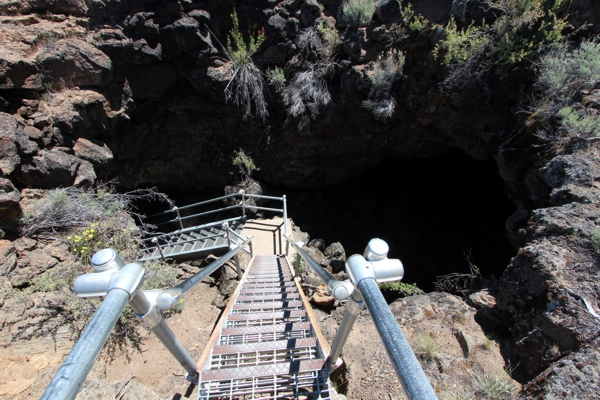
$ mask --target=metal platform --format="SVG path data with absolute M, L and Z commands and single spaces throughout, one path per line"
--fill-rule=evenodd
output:
M 327 365 L 324 356 L 329 353 L 329 349 L 318 327 L 309 305 L 293 275 L 286 258 L 280 255 L 264 256 L 254 257 L 208 343 L 199 361 L 200 375 L 198 399 L 330 399 Z
M 200 258 L 209 254 L 218 254 L 223 253 L 229 250 L 229 243 L 226 237 L 226 233 L 222 226 L 224 222 L 228 222 L 230 231 L 234 232 L 239 236 L 244 226 L 245 218 L 234 218 L 213 223 L 191 227 L 164 234 L 158 235 L 153 238 L 144 239 L 144 243 L 145 247 L 142 251 L 142 256 L 138 261 L 143 261 L 163 258 L 169 258 L 180 260 Z M 150 239 L 154 239 L 159 243 L 152 243 Z

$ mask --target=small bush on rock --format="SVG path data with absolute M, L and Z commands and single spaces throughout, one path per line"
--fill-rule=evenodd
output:
M 390 282 L 388 283 L 383 283 L 378 286 L 382 290 L 392 291 L 400 293 L 405 296 L 422 295 L 426 293 L 416 285 L 418 284 L 414 283 L 410 284 L 402 282 Z
M 267 72 L 268 83 L 272 85 L 277 93 L 281 93 L 284 90 L 286 81 L 285 75 L 283 69 L 277 67 Z
M 393 83 L 401 76 L 405 60 L 404 53 L 394 50 L 381 57 L 375 66 L 374 71 L 370 78 L 372 85 L 369 94 L 370 99 L 362 102 L 362 106 L 370 110 L 376 118 L 387 119 L 393 115 L 397 101 L 392 96 L 391 91 Z
M 232 160 L 233 165 L 239 169 L 239 173 L 243 180 L 251 179 L 253 173 L 260 170 L 260 168 L 256 166 L 252 157 L 248 156 L 244 150 L 240 148 L 238 151 L 234 151 L 234 156 Z
M 144 224 L 144 216 L 136 212 L 133 202 L 139 200 L 156 200 L 166 202 L 172 205 L 172 201 L 165 195 L 157 191 L 156 188 L 140 189 L 124 193 L 119 193 L 112 187 L 108 185 L 103 185 L 93 189 L 83 189 L 75 187 L 61 188 L 50 190 L 41 198 L 35 201 L 24 210 L 24 215 L 21 221 L 21 232 L 23 236 L 29 237 L 43 233 L 50 234 L 64 232 L 74 228 L 88 227 L 93 223 L 125 213 L 137 220 L 142 231 L 151 230 L 153 226 Z
M 297 73 L 294 77 L 291 83 L 284 91 L 284 103 L 287 108 L 288 115 L 297 120 L 297 127 L 299 131 L 308 131 L 310 120 L 315 118 L 319 115 L 320 111 L 331 103 L 332 99 L 327 87 L 327 83 L 324 78 L 324 70 L 317 68 Z
M 264 98 L 264 90 L 266 85 L 261 71 L 256 67 L 251 58 L 256 52 L 265 39 L 263 31 L 255 37 L 251 36 L 248 43 L 245 42 L 239 28 L 239 23 L 236 11 L 231 14 L 233 26 L 227 41 L 227 47 L 225 52 L 232 63 L 230 72 L 231 78 L 225 90 L 226 99 L 233 102 L 244 109 L 243 119 L 245 120 L 250 117 L 254 116 L 263 121 L 268 117 L 267 104 Z
M 415 342 L 414 349 L 416 354 L 428 361 L 434 360 L 437 356 L 439 352 L 439 346 L 433 337 L 428 334 L 422 333 L 417 336 Z
M 369 25 L 376 10 L 376 2 L 373 0 L 345 0 L 342 6 L 344 17 L 347 23 L 351 23 L 360 27 Z

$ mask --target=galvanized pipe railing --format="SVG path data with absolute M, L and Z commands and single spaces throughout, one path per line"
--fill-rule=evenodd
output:
M 63 399 L 74 399 L 100 352 L 124 308 L 129 300 L 129 293 L 121 289 L 112 289 L 108 293 L 92 319 L 67 357 L 42 396 L 42 400 Z
M 173 306 L 183 295 L 194 287 L 224 264 L 230 259 L 239 253 L 243 249 L 245 245 L 250 243 L 254 236 L 249 236 L 246 240 L 238 245 L 220 258 L 209 265 L 194 275 L 170 289 L 157 291 L 149 291 L 156 293 L 156 300 L 155 302 L 158 308 L 163 311 L 167 310 Z
M 377 282 L 374 278 L 364 278 L 358 284 L 359 290 L 381 338 L 397 376 L 408 398 L 421 400 L 430 399 L 438 399 L 423 370 L 385 300 L 378 287 Z
M 62 399 L 74 399 L 123 310 L 128 302 L 139 319 L 146 324 L 188 373 L 186 378 L 192 382 L 197 384 L 198 366 L 181 344 L 162 318 L 160 312 L 170 308 L 187 292 L 220 267 L 232 257 L 236 257 L 246 244 L 250 245 L 253 236 L 249 236 L 244 242 L 232 247 L 229 252 L 196 274 L 168 290 L 158 290 L 140 291 L 145 272 L 141 264 L 131 263 L 126 265 L 113 249 L 103 249 L 92 256 L 92 263 L 96 272 L 82 275 L 76 280 L 74 290 L 78 296 L 86 298 L 104 297 L 104 300 L 42 396 L 43 400 Z M 237 267 L 240 272 L 239 261 L 236 259 Z
M 341 301 L 347 299 L 351 291 L 352 287 L 347 283 L 349 282 L 340 281 L 335 278 L 324 268 L 317 263 L 296 243 L 292 239 L 290 234 L 284 235 L 286 241 L 294 247 L 297 252 L 305 261 L 326 285 L 329 292 L 335 299 Z M 297 267 L 296 272 L 297 274 Z
M 375 239 L 370 241 L 363 255 L 353 255 L 346 261 L 346 270 L 351 279 L 343 282 L 336 279 L 326 270 L 314 261 L 288 234 L 286 239 L 304 260 L 325 283 L 332 296 L 339 300 L 347 299 L 346 309 L 329 354 L 327 362 L 329 368 L 333 370 L 340 365 L 340 355 L 354 324 L 364 305 L 368 308 L 387 352 L 391 360 L 398 378 L 408 398 L 423 400 L 438 399 L 418 361 L 389 308 L 378 287 L 378 283 L 400 280 L 403 276 L 404 270 L 400 260 L 387 258 L 389 247 L 383 240 Z M 295 267 L 297 275 L 298 263 Z

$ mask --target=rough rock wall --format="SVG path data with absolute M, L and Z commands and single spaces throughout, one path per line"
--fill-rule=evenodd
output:
M 513 110 L 527 95 L 523 86 L 506 88 L 503 102 L 483 102 L 475 108 L 440 93 L 438 85 L 446 72 L 430 53 L 441 34 L 435 29 L 398 35 L 399 5 L 393 1 L 378 1 L 377 16 L 368 28 L 351 29 L 340 20 L 340 0 L 323 1 L 323 11 L 314 1 L 244 2 L 235 5 L 244 31 L 264 26 L 267 39 L 254 61 L 264 70 L 281 66 L 288 80 L 304 67 L 296 39 L 299 32 L 318 23 L 338 29 L 343 43 L 326 79 L 333 103 L 310 126 L 311 134 L 299 133 L 294 124 L 286 123 L 286 111 L 277 92 L 269 88 L 269 120 L 242 120 L 243 111 L 225 102 L 224 90 L 230 78 L 230 65 L 222 52 L 234 4 L 226 2 L 25 0 L 0 2 L 0 215 L 3 229 L 11 230 L 20 216 L 21 189 L 91 184 L 100 179 L 118 178 L 124 188 L 148 184 L 192 190 L 228 183 L 233 150 L 247 148 L 261 169 L 256 177 L 269 184 L 311 188 L 338 182 L 354 172 L 367 169 L 386 157 L 425 157 L 458 146 L 474 158 L 496 157 L 510 196 L 518 203 L 520 210 L 506 224 L 513 243 L 521 248 L 502 278 L 498 307 L 514 337 L 514 347 L 531 377 L 548 368 L 530 390 L 551 393 L 557 386 L 556 371 L 583 363 L 597 369 L 597 322 L 581 298 L 598 310 L 597 259 L 589 232 L 597 226 L 598 167 L 595 143 L 585 149 L 530 151 L 531 139 L 514 134 L 520 122 Z M 406 52 L 405 76 L 392 87 L 398 109 L 389 121 L 376 120 L 360 104 L 368 95 L 373 63 L 383 51 L 393 48 Z M 574 14 L 579 20 L 590 13 L 590 4 L 583 1 L 573 4 L 586 12 Z M 449 9 L 438 14 L 447 19 Z

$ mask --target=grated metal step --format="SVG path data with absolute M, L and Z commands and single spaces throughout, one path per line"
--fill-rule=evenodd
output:
M 286 258 L 282 256 L 256 256 L 252 261 L 200 360 L 201 368 L 198 399 L 330 399 L 328 375 L 325 359 L 328 349 L 306 301 L 294 279 Z
M 183 231 L 175 231 L 158 237 L 162 252 L 165 258 L 184 259 L 198 257 L 203 255 L 220 251 L 227 251 L 230 245 L 225 237 L 225 231 L 220 227 L 223 221 L 211 226 L 203 225 L 184 229 Z M 162 258 L 160 252 L 156 246 L 148 246 L 143 252 L 143 254 L 139 261 L 143 261 Z M 244 219 L 235 219 L 233 220 L 226 220 L 229 224 L 230 229 L 240 235 L 244 225 Z

